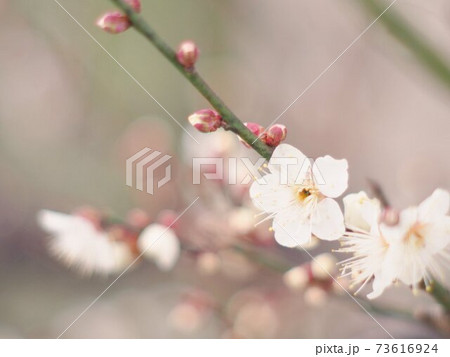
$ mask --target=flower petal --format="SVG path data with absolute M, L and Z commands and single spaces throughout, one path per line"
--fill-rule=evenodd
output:
M 290 205 L 295 198 L 294 191 L 286 185 L 281 185 L 279 182 L 279 174 L 268 174 L 253 183 L 250 188 L 249 194 L 255 206 L 266 212 L 277 212 L 284 209 Z
M 378 223 L 378 221 L 381 209 L 380 202 L 376 199 L 370 199 L 364 191 L 359 191 L 361 192 L 347 195 L 343 198 L 345 217 L 345 223 L 350 229 L 355 228 L 368 232 L 370 232 L 370 227 Z
M 49 210 L 40 210 L 37 215 L 37 219 L 39 226 L 48 232 L 53 234 L 60 233 L 70 230 L 76 223 L 74 222 L 80 222 L 84 221 L 81 218 L 71 215 Z M 86 226 L 90 223 L 86 222 Z
M 309 221 L 302 221 L 298 218 L 301 217 L 301 207 L 293 207 L 293 208 L 280 212 L 274 217 L 273 226 L 275 239 L 280 245 L 291 248 L 308 243 L 311 239 L 311 225 Z
M 337 202 L 332 199 L 326 198 L 319 202 L 317 206 L 316 210 L 313 215 L 312 224 L 312 231 L 314 235 L 321 239 L 330 241 L 339 239 L 345 232 L 344 218 L 341 210 Z
M 288 184 L 292 185 L 295 184 L 302 184 L 304 180 L 309 179 L 311 174 L 311 162 L 301 151 L 288 144 L 281 144 L 274 150 L 268 165 L 270 171 L 274 174 L 278 174 L 280 183 L 285 185 Z
M 394 274 L 388 270 L 386 269 L 381 269 L 375 273 L 374 276 L 374 280 L 372 285 L 373 291 L 367 295 L 367 298 L 372 299 L 374 299 L 378 297 L 383 293 L 386 288 L 392 284 L 395 278 Z
M 422 222 L 427 222 L 446 215 L 448 213 L 450 206 L 450 196 L 448 191 L 441 189 L 436 189 L 431 195 L 420 204 L 418 208 L 419 214 L 419 220 Z
M 335 198 L 341 195 L 348 187 L 348 165 L 347 160 L 343 159 L 341 160 L 337 160 L 328 155 L 326 156 L 317 158 L 314 163 L 312 171 L 313 171 L 314 180 L 321 193 L 330 198 Z
M 428 254 L 433 254 L 438 252 L 442 250 L 447 247 L 450 243 L 450 216 L 444 216 L 433 221 L 435 222 L 424 225 L 422 229 L 420 230 L 420 234 L 425 237 L 424 244 L 426 246 L 422 247 L 427 250 Z
M 158 268 L 165 271 L 172 269 L 179 257 L 180 253 L 180 246 L 179 241 L 172 229 L 158 224 L 152 224 L 144 229 L 144 230 L 139 237 L 137 244 L 139 249 L 143 254 L 146 257 L 154 261 Z

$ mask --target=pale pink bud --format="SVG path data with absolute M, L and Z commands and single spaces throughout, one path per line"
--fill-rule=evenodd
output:
M 328 253 L 324 253 L 315 257 L 311 264 L 311 272 L 314 279 L 321 280 L 325 280 L 332 279 L 332 275 L 333 276 L 337 274 L 337 259 L 332 255 Z
M 141 11 L 141 1 L 139 0 L 124 0 L 124 2 L 128 4 L 135 12 L 140 13 Z
M 314 307 L 323 307 L 326 303 L 328 299 L 328 295 L 326 291 L 322 288 L 318 286 L 311 286 L 305 291 L 304 298 L 305 303 L 309 306 Z
M 189 121 L 191 125 L 201 132 L 207 133 L 216 131 L 220 127 L 222 123 L 222 119 L 220 115 L 216 111 L 209 109 L 203 109 L 198 111 L 197 111 L 188 117 L 188 121 Z
M 100 211 L 93 207 L 87 206 L 77 208 L 74 212 L 74 215 L 81 217 L 87 220 L 97 228 L 95 229 L 101 230 L 102 228 L 103 215 Z
M 258 137 L 264 132 L 265 128 L 258 124 L 253 122 L 247 122 L 243 124 L 254 134 L 254 135 Z M 248 144 L 239 137 L 240 141 L 248 148 L 250 148 L 250 145 Z
M 103 15 L 97 20 L 96 25 L 103 30 L 109 33 L 116 34 L 123 32 L 129 28 L 131 24 L 127 16 L 118 11 L 109 11 Z
M 219 257 L 216 253 L 208 252 L 204 252 L 206 253 L 201 253 L 197 258 L 197 268 L 201 274 L 207 276 L 211 276 L 215 274 L 219 271 L 221 264 L 221 262 Z
M 283 140 L 285 140 L 287 134 L 287 130 L 285 126 L 280 124 L 275 124 L 270 127 L 264 134 L 261 139 L 264 142 L 269 146 L 274 147 L 278 146 Z
M 197 60 L 199 55 L 199 51 L 198 48 L 194 42 L 190 41 L 184 41 L 179 45 L 177 53 L 176 53 L 179 63 L 183 65 L 186 69 L 192 68 L 195 64 Z
M 178 227 L 178 221 L 179 215 L 176 211 L 168 209 L 165 209 L 160 212 L 157 217 L 156 221 L 160 224 L 173 229 L 177 229 Z
M 209 295 L 200 291 L 194 291 L 185 295 L 180 302 L 172 309 L 168 318 L 170 326 L 180 332 L 188 334 L 196 332 L 205 325 L 211 313 L 215 303 Z
M 306 267 L 302 266 L 298 266 L 289 270 L 283 274 L 283 281 L 288 288 L 294 291 L 302 290 L 311 282 L 311 278 L 309 273 Z
M 128 212 L 126 220 L 128 224 L 135 228 L 139 229 L 143 229 L 148 226 L 151 222 L 151 220 L 148 214 L 144 211 L 138 208 L 135 208 Z
M 390 207 L 386 207 L 382 212 L 381 217 L 381 221 L 387 225 L 392 226 L 398 225 L 400 217 L 399 216 L 399 212 L 395 209 Z

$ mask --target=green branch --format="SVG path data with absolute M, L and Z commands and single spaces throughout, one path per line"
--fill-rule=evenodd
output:
M 441 82 L 450 89 L 450 65 L 444 60 L 442 58 L 434 48 L 427 43 L 425 39 L 409 25 L 403 17 L 393 11 L 393 9 L 389 9 L 378 21 L 385 26 L 389 32 L 407 48 L 408 48 L 420 63 Z M 377 0 L 364 0 L 360 2 L 369 12 L 375 16 L 378 16 L 381 12 L 385 10 L 385 4 L 381 3 Z
M 222 117 L 223 121 L 229 125 L 227 129 L 237 134 L 257 152 L 266 159 L 270 159 L 273 150 L 257 138 L 230 109 L 226 105 L 214 91 L 208 85 L 195 69 L 193 70 L 184 68 L 177 60 L 176 53 L 147 23 L 146 21 L 122 0 L 110 0 L 114 3 L 127 15 L 133 27 L 152 43 L 166 58 L 169 62 L 181 72 L 184 76 L 210 103 Z
M 436 282 L 433 282 L 430 287 L 430 288 L 426 290 L 431 294 L 436 301 L 441 305 L 447 314 L 450 314 L 450 293 L 445 287 L 440 284 Z

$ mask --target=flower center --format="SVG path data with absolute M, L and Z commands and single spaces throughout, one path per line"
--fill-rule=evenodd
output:
M 424 246 L 425 244 L 425 238 L 422 231 L 423 225 L 419 223 L 416 223 L 409 229 L 403 238 L 403 241 L 408 244 L 410 244 L 416 248 L 420 248 Z
M 299 187 L 296 192 L 296 196 L 298 201 L 303 204 L 309 204 L 307 203 L 315 202 L 319 197 L 319 192 L 317 188 L 312 185 L 310 186 L 306 186 L 302 185 L 304 186 Z
M 311 190 L 309 189 L 304 188 L 297 191 L 297 196 L 298 200 L 302 202 L 312 194 Z

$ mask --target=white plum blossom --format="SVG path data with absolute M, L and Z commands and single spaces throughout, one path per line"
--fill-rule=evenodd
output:
M 450 268 L 450 256 L 448 252 L 450 241 L 450 218 L 448 214 L 450 206 L 450 195 L 446 190 L 436 189 L 431 196 L 426 199 L 417 207 L 411 207 L 401 212 L 399 224 L 393 228 L 385 229 L 384 233 L 391 242 L 386 264 L 395 269 L 397 279 L 416 288 L 422 279 L 427 287 L 434 278 L 446 285 Z
M 337 160 L 329 156 L 320 157 L 313 163 L 301 152 L 289 144 L 281 144 L 274 151 L 268 165 L 269 173 L 254 182 L 250 189 L 250 195 L 254 204 L 261 210 L 269 214 L 268 218 L 273 218 L 273 228 L 276 241 L 283 246 L 292 247 L 299 246 L 307 243 L 311 240 L 312 234 L 323 240 L 336 240 L 344 234 L 345 230 L 343 214 L 338 204 L 334 199 L 338 197 L 347 189 L 348 181 L 348 164 L 345 159 Z
M 381 204 L 376 198 L 370 199 L 364 191 L 360 191 L 359 193 L 355 193 L 346 195 L 343 199 L 344 207 L 344 211 L 345 225 L 349 228 L 353 227 L 361 229 L 365 231 L 370 231 L 370 227 L 366 220 L 363 216 L 363 205 L 368 209 L 373 210 L 373 213 L 379 213 L 381 209 Z
M 353 257 L 342 262 L 344 275 L 348 274 L 352 276 L 354 284 L 362 284 L 359 290 L 373 278 L 373 292 L 368 295 L 369 298 L 376 298 L 390 285 L 395 281 L 400 281 L 416 289 L 422 280 L 428 287 L 434 278 L 443 284 L 448 284 L 446 280 L 450 271 L 450 218 L 448 214 L 450 203 L 450 196 L 448 192 L 442 189 L 438 189 L 417 207 L 411 207 L 404 210 L 400 213 L 399 223 L 393 227 L 380 222 L 380 207 L 375 201 L 367 200 L 359 206 L 359 210 L 353 205 L 350 210 L 354 216 L 350 219 L 353 224 L 342 240 L 343 247 L 339 251 L 352 253 Z M 366 222 L 358 227 L 354 225 L 355 217 L 363 218 Z M 344 200 L 348 204 L 351 200 Z
M 49 242 L 49 251 L 69 267 L 73 267 L 83 274 L 89 275 L 95 273 L 104 275 L 118 273 L 127 267 L 133 261 L 133 255 L 127 244 L 123 242 L 112 240 L 106 232 L 96 227 L 94 223 L 84 217 L 77 215 L 66 214 L 48 210 L 41 210 L 38 214 L 38 223 L 45 231 L 51 235 Z
M 378 297 L 394 280 L 393 272 L 386 269 L 385 261 L 387 252 L 389 245 L 380 230 L 379 220 L 381 213 L 381 206 L 377 199 L 368 199 L 366 192 L 359 192 L 361 193 L 347 195 L 344 199 L 344 205 L 346 224 L 349 229 L 341 240 L 341 248 L 338 252 L 352 253 L 353 256 L 341 262 L 343 266 L 342 272 L 342 276 L 351 275 L 353 285 L 360 285 L 360 288 L 355 292 L 358 293 L 373 277 L 373 291 L 367 297 L 371 299 Z
M 172 269 L 178 260 L 180 253 L 180 243 L 174 231 L 169 227 L 164 226 L 160 224 L 154 223 L 145 228 L 140 235 L 137 242 L 137 246 L 143 256 L 151 260 L 156 264 L 158 268 L 164 271 L 167 271 Z

